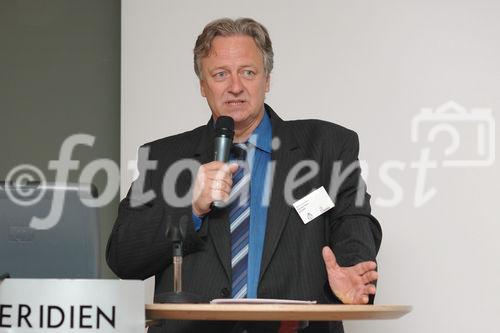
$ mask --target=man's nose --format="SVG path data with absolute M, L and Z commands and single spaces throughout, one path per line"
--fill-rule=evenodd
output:
M 231 78 L 229 89 L 229 93 L 233 94 L 234 95 L 238 95 L 243 92 L 243 85 L 240 76 L 236 74 L 237 75 L 232 75 Z

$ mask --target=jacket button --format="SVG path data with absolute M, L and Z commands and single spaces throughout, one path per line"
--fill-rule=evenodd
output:
M 230 292 L 229 292 L 228 288 L 225 287 L 221 289 L 220 293 L 221 297 L 226 298 L 230 296 Z

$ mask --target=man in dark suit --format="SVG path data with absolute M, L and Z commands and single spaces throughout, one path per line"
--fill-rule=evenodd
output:
M 213 115 L 207 125 L 144 145 L 139 155 L 139 176 L 120 205 L 117 220 L 107 246 L 107 263 L 120 278 L 144 279 L 154 275 L 156 279 L 156 293 L 172 290 L 172 247 L 165 237 L 166 224 L 187 216 L 191 219 L 184 244 L 183 289 L 200 295 L 206 299 L 247 297 L 316 300 L 320 303 L 364 304 L 372 302 L 377 278 L 375 259 L 381 240 L 381 229 L 376 219 L 371 216 L 369 201 L 357 161 L 359 147 L 356 133 L 338 125 L 317 120 L 283 121 L 263 100 L 269 88 L 273 57 L 272 46 L 266 28 L 252 19 L 221 19 L 208 24 L 198 38 L 195 48 L 195 71 L 199 78 L 202 96 L 206 98 Z M 221 116 L 231 116 L 235 123 L 235 141 L 246 151 L 243 158 L 245 164 L 213 162 L 214 122 Z M 277 331 L 280 323 L 248 324 L 240 323 L 170 321 L 154 331 L 185 332 L 211 331 L 218 332 L 248 331 L 263 332 Z M 303 220 L 291 204 L 322 187 L 332 196 L 335 206 L 311 220 Z M 310 322 L 303 332 L 343 332 L 342 323 Z M 215 209 L 213 201 L 225 201 L 227 206 Z M 179 168 L 181 162 L 187 169 L 177 174 L 171 171 Z M 234 200 L 236 191 L 244 199 Z

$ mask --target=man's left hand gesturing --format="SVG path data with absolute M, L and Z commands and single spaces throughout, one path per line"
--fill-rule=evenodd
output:
M 378 274 L 375 270 L 376 266 L 377 266 L 375 262 L 371 261 L 362 262 L 350 267 L 343 267 L 339 266 L 332 250 L 327 245 L 322 249 L 322 253 L 326 268 L 330 287 L 334 294 L 345 304 L 368 304 L 370 294 L 375 294 L 376 288 L 372 282 L 378 279 Z

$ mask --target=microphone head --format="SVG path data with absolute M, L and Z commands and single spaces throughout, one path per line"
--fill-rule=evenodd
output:
M 167 215 L 167 222 L 165 234 L 166 238 L 170 241 L 175 242 L 183 241 L 186 237 L 189 223 L 191 219 L 186 215 L 182 215 L 179 220 L 173 220 L 171 215 Z
M 223 131 L 228 131 L 233 132 L 234 130 L 234 119 L 228 116 L 220 116 L 219 118 L 218 116 L 216 123 L 215 122 L 215 127 L 216 131 L 222 130 Z
M 192 221 L 191 218 L 186 215 L 182 215 L 178 222 L 179 224 L 179 229 L 181 238 L 183 241 L 186 237 L 189 224 Z
M 231 117 L 225 116 L 218 117 L 215 125 L 214 142 L 214 160 L 217 161 L 228 162 L 229 158 L 229 153 L 231 145 L 233 140 L 234 134 L 234 121 Z

